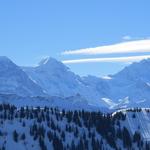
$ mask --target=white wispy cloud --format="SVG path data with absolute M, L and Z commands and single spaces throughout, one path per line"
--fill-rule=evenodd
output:
M 150 55 L 145 55 L 141 56 L 136 56 L 122 57 L 110 57 L 106 58 L 108 57 L 104 58 L 95 58 L 81 59 L 77 59 L 67 60 L 61 61 L 65 64 L 69 64 L 84 63 L 99 62 L 132 62 L 139 61 L 143 59 L 147 59 L 150 58 Z
M 76 50 L 71 50 L 62 52 L 63 55 L 76 55 L 80 54 L 89 55 L 104 54 L 108 54 L 125 53 L 134 53 L 138 52 L 139 53 L 146 52 L 150 52 L 150 39 L 146 39 L 142 40 L 128 41 L 119 43 L 110 45 L 101 46 L 93 48 L 89 48 Z

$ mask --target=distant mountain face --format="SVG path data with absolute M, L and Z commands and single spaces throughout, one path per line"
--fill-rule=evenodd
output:
M 146 59 L 148 60 L 142 60 L 142 61 L 138 63 L 134 63 L 124 68 L 123 70 L 116 74 L 112 76 L 112 80 L 110 80 L 109 84 L 112 90 L 111 90 L 110 94 L 110 98 L 116 101 L 119 99 L 127 98 L 128 96 L 128 103 L 135 103 L 140 104 L 140 102 L 148 101 L 145 103 L 150 103 L 150 97 L 150 59 Z
M 134 63 L 126 67 L 121 71 L 113 76 L 114 77 L 118 79 L 116 80 L 122 80 L 130 82 L 134 82 L 138 80 L 141 80 L 145 82 L 150 82 L 150 59 L 145 59 L 147 60 L 143 60 L 139 62 Z
M 79 76 L 70 71 L 65 65 L 52 58 L 46 58 L 41 61 L 37 67 L 23 67 L 23 70 L 39 85 L 44 89 L 44 91 L 50 95 L 52 95 L 64 97 L 71 96 L 79 94 L 83 97 L 88 100 L 89 104 L 93 105 L 97 105 L 101 107 L 109 107 L 113 108 L 120 107 L 125 107 L 133 105 L 145 105 L 145 102 L 148 103 L 150 95 L 150 59 L 144 60 L 138 63 L 134 63 L 125 68 L 120 72 L 105 79 L 92 76 L 82 77 Z
M 75 92 L 78 88 L 78 83 L 80 79 L 80 77 L 71 72 L 65 65 L 52 58 L 45 58 L 47 59 L 43 59 L 39 64 L 39 66 L 33 68 L 31 67 L 24 67 L 23 69 L 31 78 L 31 79 L 35 80 L 37 84 L 41 86 L 44 90 L 46 92 L 51 95 L 59 96 L 63 96 L 62 97 L 75 95 L 76 92 Z
M 91 76 L 85 77 L 83 77 L 83 78 L 77 75 L 70 71 L 68 67 L 67 67 L 62 63 L 52 58 L 46 58 L 41 61 L 37 67 L 23 67 L 23 70 L 30 76 L 32 80 L 36 81 L 37 84 L 41 86 L 46 93 L 50 95 L 63 97 L 74 96 L 78 94 L 79 94 L 86 99 L 91 103 L 95 104 L 100 105 L 99 101 L 97 100 L 102 96 L 100 95 L 105 95 L 106 89 L 107 91 L 107 86 L 104 80 L 102 80 L 99 78 Z
M 0 59 L 0 93 L 6 94 L 10 93 L 20 95 L 31 95 L 29 96 L 38 95 L 42 95 L 44 94 L 41 87 L 40 87 L 32 81 L 24 71 L 22 71 L 22 69 L 16 65 L 9 59 L 6 57 L 1 56 Z
M 68 99 L 72 101 L 71 106 L 75 101 L 79 104 L 86 104 L 89 106 L 113 108 L 127 107 L 136 106 L 150 106 L 150 59 L 144 60 L 138 63 L 134 63 L 125 68 L 117 74 L 109 76 L 110 77 L 100 78 L 93 76 L 81 77 L 77 75 L 72 72 L 62 63 L 52 58 L 48 58 L 44 59 L 40 62 L 38 66 L 34 67 L 19 67 L 6 57 L 0 57 L 0 94 L 15 94 L 21 96 L 28 96 L 61 97 L 61 99 Z

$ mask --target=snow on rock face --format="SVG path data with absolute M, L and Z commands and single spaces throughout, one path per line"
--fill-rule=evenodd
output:
M 94 105 L 90 105 L 87 100 L 83 98 L 79 95 L 67 97 L 65 98 L 53 96 L 46 97 L 38 96 L 30 97 L 32 96 L 20 96 L 13 94 L 0 94 L 0 104 L 8 104 L 8 103 L 16 106 L 17 107 L 27 107 L 25 106 L 34 107 L 39 107 L 37 106 L 43 107 L 47 106 L 48 107 L 56 107 L 62 109 L 62 108 L 68 110 L 82 110 L 82 109 L 90 111 L 98 111 L 99 109 L 99 107 Z M 106 108 L 101 108 L 101 111 L 106 112 L 110 111 L 105 107 Z
M 118 73 L 112 76 L 118 80 L 128 81 L 128 82 L 130 81 L 131 82 L 139 80 L 139 79 L 145 81 L 145 82 L 149 82 L 150 80 L 150 59 L 145 59 L 139 62 L 136 62 L 126 67 Z
M 23 72 L 21 68 L 14 64 L 11 60 L 6 57 L 1 56 L 0 59 L 0 93 L 12 93 L 20 95 L 36 95 L 43 94 L 42 89 L 33 82 L 29 78 L 26 74 L 27 73 Z
M 62 63 L 53 58 L 49 57 L 50 58 L 42 59 L 39 63 L 39 64 L 37 68 L 40 70 L 45 69 L 50 69 L 48 70 L 43 70 L 45 71 L 49 71 L 50 74 L 50 71 L 49 70 L 53 71 L 57 71 L 55 72 L 62 70 L 60 71 L 64 70 L 62 71 L 67 71 L 70 69 L 68 68 Z M 51 73 L 53 73 L 52 71 Z
M 105 79 L 92 76 L 82 77 L 79 76 L 70 71 L 68 67 L 67 67 L 62 63 L 52 58 L 46 58 L 41 61 L 37 67 L 23 67 L 23 69 L 37 84 L 41 86 L 45 92 L 52 96 L 59 96 L 63 97 L 74 96 L 79 94 L 86 99 L 89 103 L 100 106 L 107 105 L 109 104 L 104 104 L 105 101 L 101 101 L 101 98 L 105 97 L 105 98 L 109 99 L 113 102 L 119 107 L 123 104 L 124 106 L 124 98 L 127 97 L 129 98 L 129 102 L 125 105 L 127 107 L 137 101 L 145 100 L 149 100 L 150 94 L 150 86 L 146 83 L 150 83 L 150 59 L 144 60 L 138 63 L 134 63 L 124 69 L 118 73 L 112 76 L 109 76 L 109 79 L 103 78 Z M 118 100 L 122 99 L 122 103 Z
M 55 96 L 63 96 L 61 97 L 67 96 L 71 96 L 76 94 L 75 90 L 76 91 L 78 87 L 78 83 L 80 78 L 73 73 L 63 64 L 52 58 L 49 58 L 42 60 L 37 67 L 33 68 L 24 67 L 23 69 L 30 77 L 36 81 L 38 85 L 39 85 L 49 94 Z
M 109 76 L 103 76 L 102 79 L 109 80 L 111 80 L 113 78 Z
M 21 68 L 16 65 L 10 60 L 6 57 L 0 57 L 0 93 L 7 94 L 14 94 L 24 96 L 40 96 L 45 93 L 50 96 L 55 96 L 63 98 L 69 97 L 70 102 L 72 97 L 72 101 L 76 100 L 78 102 L 82 100 L 85 104 L 89 105 L 94 105 L 100 107 L 114 108 L 134 106 L 146 106 L 146 105 L 150 106 L 150 85 L 149 87 L 150 79 L 150 59 L 144 60 L 138 63 L 134 63 L 124 69 L 118 73 L 114 75 L 110 76 L 106 78 L 100 78 L 93 76 L 80 77 L 72 72 L 62 63 L 53 58 L 48 57 L 44 59 L 40 62 L 38 66 L 34 67 L 23 67 Z M 126 97 L 128 97 L 128 102 L 126 102 Z M 80 97 L 77 96 L 79 93 Z M 114 104 L 111 106 L 109 105 Z
M 62 63 L 52 58 L 46 58 L 39 63 L 39 66 L 35 67 L 23 67 L 23 69 L 31 78 L 31 79 L 35 80 L 37 84 L 41 86 L 49 95 L 56 96 L 66 97 L 70 96 L 74 96 L 78 94 L 79 94 L 89 101 L 90 103 L 94 103 L 99 104 L 98 100 L 100 96 L 101 92 L 100 91 L 102 88 L 101 83 L 104 81 L 99 78 L 90 76 L 88 77 L 82 78 L 79 76 L 70 71 L 68 67 L 67 67 Z

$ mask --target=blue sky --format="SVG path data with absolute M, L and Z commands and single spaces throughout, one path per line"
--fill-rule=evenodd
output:
M 7 56 L 19 65 L 36 65 L 40 59 L 46 56 L 50 56 L 62 61 L 66 60 L 103 57 L 122 57 L 138 55 L 146 55 L 150 54 L 149 51 L 129 53 L 123 53 L 99 54 L 91 55 L 87 54 L 67 55 L 62 54 L 64 51 L 77 50 L 88 48 L 93 48 L 107 45 L 111 45 L 126 41 L 133 41 L 146 39 L 150 37 L 150 0 L 112 0 L 92 0 L 94 1 L 86 0 L 62 0 L 64 1 L 52 0 L 27 0 L 23 1 L 17 0 L 7 0 L 3 1 L 0 1 L 0 55 L 4 55 Z M 108 74 L 112 74 L 118 71 L 128 64 L 128 62 L 115 62 L 92 62 L 67 64 L 72 70 L 81 75 L 85 75 L 89 74 L 93 75 L 102 76 Z

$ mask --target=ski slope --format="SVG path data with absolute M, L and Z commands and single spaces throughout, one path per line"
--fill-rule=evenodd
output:
M 135 131 L 139 131 L 141 134 L 144 141 L 150 141 L 150 112 L 147 112 L 146 109 L 142 109 L 141 112 L 128 112 L 126 113 L 126 117 L 127 125 L 132 134 L 136 133 L 135 132 Z M 134 119 L 133 114 L 135 114 L 135 118 Z

